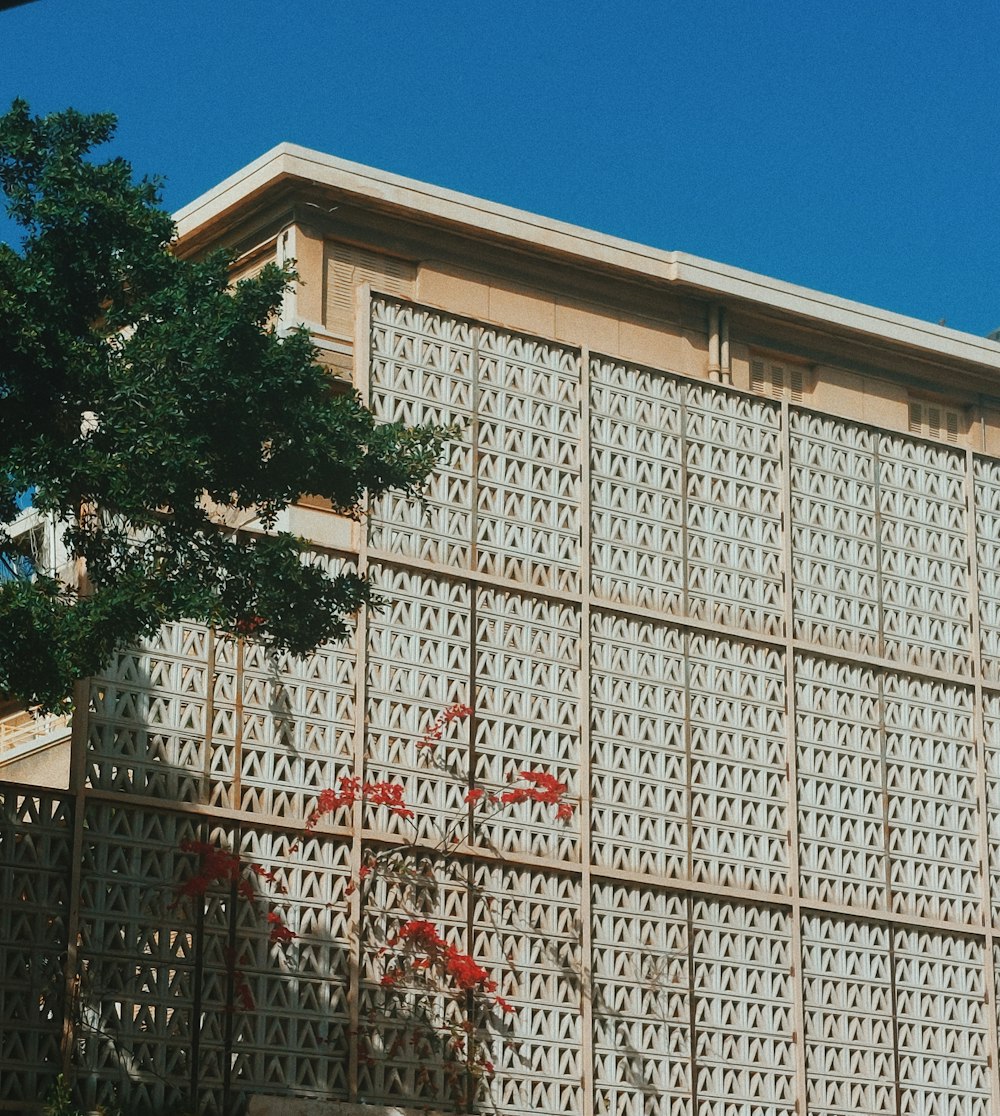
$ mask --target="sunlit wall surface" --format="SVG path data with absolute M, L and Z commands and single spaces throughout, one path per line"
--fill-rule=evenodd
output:
M 250 643 L 179 624 L 94 685 L 80 848 L 78 1056 L 91 1101 L 109 1101 L 125 1084 L 159 1104 L 198 1091 L 209 1111 L 233 1111 L 257 1093 L 453 1108 L 447 1065 L 409 1041 L 406 1006 L 380 986 L 380 948 L 398 923 L 420 911 L 491 969 L 516 1011 L 493 1042 L 496 1077 L 480 1109 L 589 1116 L 997 1113 L 996 921 L 1000 916 L 1000 462 L 956 447 L 834 417 L 375 294 L 367 309 L 365 388 L 380 418 L 461 424 L 462 435 L 421 504 L 382 500 L 357 551 L 321 556 L 371 574 L 388 603 L 360 621 L 353 641 L 300 661 L 272 660 Z M 174 901 L 187 839 L 214 840 L 279 873 L 294 944 L 282 950 L 247 906 L 216 894 L 197 918 Z M 529 804 L 461 834 L 452 856 L 437 848 L 436 827 L 455 814 L 470 786 L 497 787 L 524 766 L 552 771 L 580 805 L 568 825 Z M 349 773 L 402 782 L 417 825 L 369 807 L 303 838 L 300 828 L 320 790 Z M 411 872 L 352 889 L 367 850 L 403 845 Z M 430 755 L 416 746 L 435 715 L 455 701 L 475 707 Z M 49 1042 L 62 1002 L 32 1010 L 33 1057 Z M 46 842 L 69 844 L 74 831 L 51 803 L 42 811 Z M 231 1011 L 234 956 L 255 1010 Z M 16 1096 L 18 1069 L 5 1049 L 0 1095 Z M 44 854 L 7 843 L 21 861 Z M 432 897 L 411 878 L 437 878 Z

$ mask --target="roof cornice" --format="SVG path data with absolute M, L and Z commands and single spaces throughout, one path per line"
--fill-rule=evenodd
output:
M 651 281 L 699 292 L 710 297 L 735 300 L 886 343 L 919 350 L 926 359 L 957 360 L 1000 371 L 1000 343 L 684 253 L 658 249 L 330 156 L 291 144 L 280 144 L 175 213 L 180 244 L 246 207 L 254 199 L 289 181 L 330 190 L 420 221 L 517 246 L 536 255 L 561 257 L 582 267 L 613 271 L 637 281 Z

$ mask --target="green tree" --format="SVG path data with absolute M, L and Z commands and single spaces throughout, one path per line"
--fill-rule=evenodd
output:
M 49 709 L 64 704 L 75 679 L 97 672 L 120 647 L 179 617 L 211 623 L 298 654 L 345 633 L 345 618 L 370 599 L 369 585 L 349 574 L 331 576 L 305 555 L 303 541 L 274 529 L 277 513 L 306 492 L 327 498 L 342 514 L 360 515 L 365 501 L 391 488 L 416 493 L 441 452 L 444 431 L 378 424 L 356 395 L 336 392 L 303 330 L 280 336 L 273 323 L 293 271 L 268 264 L 258 276 L 230 285 L 230 257 L 221 252 L 196 261 L 172 254 L 173 222 L 159 204 L 158 182 L 135 179 L 130 165 L 120 157 L 99 163 L 91 152 L 114 134 L 115 117 L 67 111 L 35 118 L 22 100 L 0 119 L 0 182 L 8 212 L 23 232 L 17 245 L 0 244 L 0 562 L 8 572 L 0 584 L 0 694 Z M 85 573 L 84 590 L 37 568 L 25 577 L 27 557 L 9 529 L 24 494 L 61 524 L 69 555 Z M 227 530 L 222 512 L 254 512 L 266 530 L 250 535 Z

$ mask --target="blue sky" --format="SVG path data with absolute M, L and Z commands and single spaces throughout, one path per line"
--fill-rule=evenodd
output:
M 0 15 L 0 107 L 23 95 L 35 110 L 113 110 L 121 120 L 116 149 L 142 171 L 166 176 L 165 202 L 175 209 L 282 140 L 668 249 L 678 249 L 981 335 L 1000 326 L 1000 6 L 995 0 L 946 4 L 938 0 L 649 0 L 499 0 L 490 4 L 455 0 L 285 0 L 186 0 L 40 0 Z

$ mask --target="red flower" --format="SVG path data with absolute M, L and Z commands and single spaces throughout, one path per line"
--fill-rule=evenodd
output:
M 387 946 L 405 945 L 409 950 L 419 955 L 410 959 L 412 969 L 436 970 L 441 977 L 448 980 L 460 991 L 476 991 L 491 994 L 496 990 L 497 983 L 489 978 L 489 973 L 468 954 L 447 943 L 433 923 L 426 920 L 409 920 L 400 927 L 396 934 L 387 939 Z M 392 984 L 400 978 L 394 974 Z
M 305 828 L 307 832 L 311 832 L 325 815 L 343 807 L 352 805 L 358 795 L 360 787 L 360 780 L 355 777 L 343 776 L 338 781 L 339 791 L 328 787 L 322 791 L 315 807 L 306 820 Z
M 242 897 L 254 900 L 253 890 L 248 881 L 239 881 L 243 865 L 238 855 L 208 842 L 185 840 L 180 843 L 180 851 L 198 854 L 200 858 L 200 871 L 177 887 L 178 897 L 203 895 L 213 883 L 238 881 L 238 891 Z
M 234 629 L 238 635 L 248 636 L 254 633 L 266 624 L 266 619 L 259 615 L 253 615 L 235 620 Z
M 426 731 L 423 736 L 415 745 L 419 748 L 433 748 L 438 741 L 442 738 L 445 728 L 454 721 L 467 718 L 473 714 L 471 706 L 460 703 L 455 703 L 439 713 L 432 725 Z
M 468 791 L 464 798 L 465 803 L 474 803 L 484 796 L 485 791 L 480 788 L 473 788 Z
M 357 777 L 343 776 L 338 781 L 338 789 L 327 788 L 322 791 L 314 808 L 306 820 L 305 826 L 306 832 L 311 832 L 325 815 L 346 806 L 351 806 L 359 796 L 376 806 L 385 806 L 394 814 L 403 818 L 413 818 L 413 811 L 405 805 L 402 785 L 387 781 L 369 782 L 362 783 Z
M 439 949 L 447 944 L 438 934 L 434 923 L 427 920 L 408 920 L 399 929 L 397 933 L 393 938 L 389 939 L 387 944 L 394 945 L 399 941 L 409 941 L 423 948 Z
M 472 990 L 490 983 L 487 971 L 477 964 L 471 956 L 461 953 L 454 946 L 449 946 L 445 952 L 444 963 L 446 972 L 461 990 Z
M 561 795 L 565 793 L 567 788 L 566 784 L 559 781 L 548 772 L 538 771 L 522 770 L 519 777 L 541 789 L 534 791 L 535 800 L 539 801 L 556 802 Z
M 514 805 L 523 802 L 530 801 L 557 806 L 556 819 L 562 821 L 568 821 L 572 816 L 575 806 L 561 800 L 568 786 L 546 771 L 522 770 L 519 778 L 532 785 L 525 787 L 513 787 L 503 792 L 499 797 L 499 804 L 504 805 Z
M 258 864 L 253 863 L 248 866 L 251 871 L 260 878 L 270 883 L 276 883 L 277 879 L 277 874 L 275 870 L 267 870 Z
M 271 926 L 269 937 L 270 944 L 286 943 L 291 941 L 298 937 L 296 933 L 292 931 L 285 925 L 281 916 L 278 912 L 271 910 L 267 916 L 267 921 Z
M 365 783 L 362 789 L 363 795 L 373 806 L 385 806 L 394 814 L 402 818 L 410 818 L 414 816 L 413 811 L 406 806 L 403 797 L 403 789 L 402 785 L 384 781 L 372 783 Z

